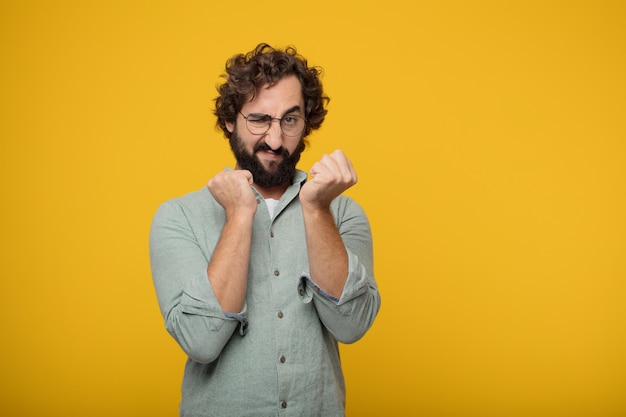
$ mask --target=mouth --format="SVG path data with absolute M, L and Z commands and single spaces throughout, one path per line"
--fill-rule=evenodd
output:
M 258 145 L 254 148 L 255 154 L 260 154 L 273 160 L 283 158 L 288 159 L 289 153 L 283 146 L 275 150 L 271 149 L 266 143 L 262 143 Z
M 256 153 L 278 157 L 282 156 L 282 154 L 278 152 L 271 150 L 257 150 Z

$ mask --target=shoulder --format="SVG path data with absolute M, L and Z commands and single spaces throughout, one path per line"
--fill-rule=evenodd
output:
M 331 210 L 335 216 L 339 219 L 350 217 L 361 217 L 366 219 L 367 217 L 365 212 L 360 204 L 352 198 L 348 196 L 342 194 L 333 200 L 331 204 Z
M 331 205 L 331 209 L 340 209 L 344 210 L 348 209 L 353 210 L 362 210 L 362 209 L 359 203 L 351 197 L 343 194 L 341 194 L 332 201 Z
M 160 218 L 173 218 L 183 216 L 188 218 L 189 220 L 202 217 L 213 210 L 221 208 L 205 186 L 202 189 L 191 192 L 184 195 L 169 199 L 160 204 L 155 215 L 155 219 Z

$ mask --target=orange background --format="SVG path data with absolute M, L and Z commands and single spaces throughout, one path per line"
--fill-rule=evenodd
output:
M 107 1 L 1 1 L 0 6 L 0 98 L 1 274 L 0 414 L 7 416 L 174 416 L 177 412 L 184 357 L 163 326 L 152 285 L 148 259 L 148 226 L 159 202 L 202 187 L 211 176 L 233 162 L 227 143 L 214 128 L 213 98 L 226 59 L 263 41 L 282 47 L 293 43 L 313 64 L 325 67 L 324 85 L 331 98 L 327 122 L 313 137 L 300 165 L 305 171 L 323 154 L 341 147 L 353 160 L 360 182 L 348 192 L 366 208 L 374 230 L 376 274 L 384 302 L 377 323 L 361 342 L 341 347 L 348 387 L 348 416 L 501 417 L 613 417 L 626 415 L 626 183 L 626 3 L 622 1 L 319 1 L 315 2 Z

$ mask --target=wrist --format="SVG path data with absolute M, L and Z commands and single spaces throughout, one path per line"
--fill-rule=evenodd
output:
M 318 202 L 311 202 L 301 201 L 301 204 L 303 212 L 312 213 L 319 213 L 330 212 L 330 204 L 326 204 Z
M 252 208 L 246 208 L 240 207 L 235 209 L 227 211 L 226 214 L 227 222 L 232 223 L 238 223 L 242 225 L 248 224 L 252 224 L 256 211 L 256 207 Z

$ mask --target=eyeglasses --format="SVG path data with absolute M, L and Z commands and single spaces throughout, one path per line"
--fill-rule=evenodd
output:
M 267 114 L 251 113 L 246 116 L 239 112 L 246 121 L 246 126 L 250 133 L 257 135 L 263 135 L 269 131 L 273 120 L 278 120 L 283 134 L 292 137 L 299 136 L 303 131 L 306 124 L 306 120 L 300 116 L 288 114 L 280 118 L 274 118 Z

